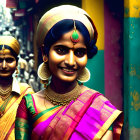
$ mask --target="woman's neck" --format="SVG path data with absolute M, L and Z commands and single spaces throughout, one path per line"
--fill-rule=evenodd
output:
M 11 77 L 5 77 L 7 78 L 3 77 L 0 77 L 0 86 L 6 87 L 12 84 L 12 82 L 13 78 Z
M 72 88 L 73 90 L 76 85 L 77 81 L 76 80 L 72 82 L 69 82 L 63 81 L 55 77 L 52 77 L 50 85 L 53 90 L 58 93 L 63 94 L 68 92 L 72 90 Z

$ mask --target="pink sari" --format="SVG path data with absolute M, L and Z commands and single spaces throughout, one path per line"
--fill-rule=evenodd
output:
M 37 124 L 34 128 L 32 132 L 32 139 L 36 140 L 40 139 L 59 140 L 69 140 L 67 139 L 74 140 L 83 140 L 87 139 L 90 140 L 95 139 L 93 140 L 101 139 L 102 137 L 111 125 L 113 124 L 113 139 L 115 140 L 119 140 L 120 134 L 121 134 L 121 130 L 123 123 L 123 117 L 122 112 L 116 109 L 103 95 L 99 93 L 95 93 L 91 90 L 88 90 L 83 93 L 80 96 L 75 102 L 73 101 L 68 105 L 60 108 L 52 115 L 51 115 L 44 121 Z

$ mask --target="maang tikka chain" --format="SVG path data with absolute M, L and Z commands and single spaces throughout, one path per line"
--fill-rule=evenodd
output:
M 74 22 L 74 30 L 71 36 L 70 37 L 71 40 L 75 45 L 78 41 L 79 43 L 80 38 L 79 40 L 79 36 L 76 29 L 75 20 L 73 20 Z

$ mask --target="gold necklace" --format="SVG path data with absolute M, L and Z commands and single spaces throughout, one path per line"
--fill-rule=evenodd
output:
M 8 96 L 6 100 L 4 102 L 0 107 L 0 118 L 4 115 L 5 111 L 6 108 L 11 99 L 12 99 L 13 95 L 11 93 L 10 96 Z
M 1 100 L 5 100 L 10 96 L 12 88 L 12 85 L 10 85 L 7 89 L 3 89 L 0 85 L 0 97 L 3 99 Z
M 81 92 L 79 84 L 77 82 L 77 84 L 74 89 L 69 92 L 62 94 L 57 93 L 51 89 L 50 84 L 46 89 L 46 93 L 45 91 L 46 99 L 48 99 L 52 104 L 57 105 L 65 105 L 72 101 L 73 99 L 75 101 L 77 99 Z

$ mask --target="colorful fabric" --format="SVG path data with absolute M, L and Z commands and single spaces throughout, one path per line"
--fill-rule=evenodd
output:
M 20 96 L 19 94 L 15 94 L 12 98 L 10 102 L 9 102 L 7 106 L 4 114 L 0 119 L 0 140 L 6 140 L 4 139 L 13 140 L 15 139 L 15 132 L 14 134 L 15 130 L 14 128 L 15 126 L 15 122 L 16 112 L 19 104 L 23 96 L 28 93 L 31 94 L 33 93 L 33 91 L 30 87 L 29 85 L 22 83 L 19 84 L 20 90 Z M 14 94 L 13 92 L 12 94 Z
M 36 107 L 32 97 L 32 104 L 30 101 L 30 107 L 27 103 L 27 98 L 23 99 L 18 109 L 18 112 L 16 122 L 16 139 L 34 139 L 32 140 L 44 139 L 63 140 L 61 139 L 69 140 L 67 139 L 73 140 L 77 139 L 80 140 L 89 139 L 87 140 L 97 139 L 101 139 L 101 138 L 113 123 L 113 132 L 114 138 L 115 140 L 119 140 L 120 135 L 123 121 L 122 112 L 116 109 L 102 94 L 93 92 L 92 90 L 88 90 L 83 93 L 80 96 L 75 102 L 73 100 L 69 105 L 65 106 L 55 106 L 40 113 L 35 112 L 35 105 Z M 29 95 L 31 100 L 31 97 L 29 94 Z M 27 112 L 31 113 L 27 114 Z M 21 122 L 23 123 L 21 126 Z M 28 116 L 30 114 L 30 117 Z M 28 129 L 31 128 L 31 130 Z
M 16 123 L 15 121 L 16 127 L 16 139 L 30 140 L 31 139 L 31 135 L 30 137 L 32 127 L 34 127 L 39 123 L 45 120 L 46 118 L 47 117 L 58 111 L 58 110 L 63 107 L 59 106 L 56 106 L 49 109 L 42 111 L 44 112 L 38 113 L 36 107 L 34 100 L 34 98 L 29 94 L 27 94 L 23 99 L 21 102 L 17 112 Z M 31 118 L 28 118 L 28 112 L 30 112 L 30 114 Z

